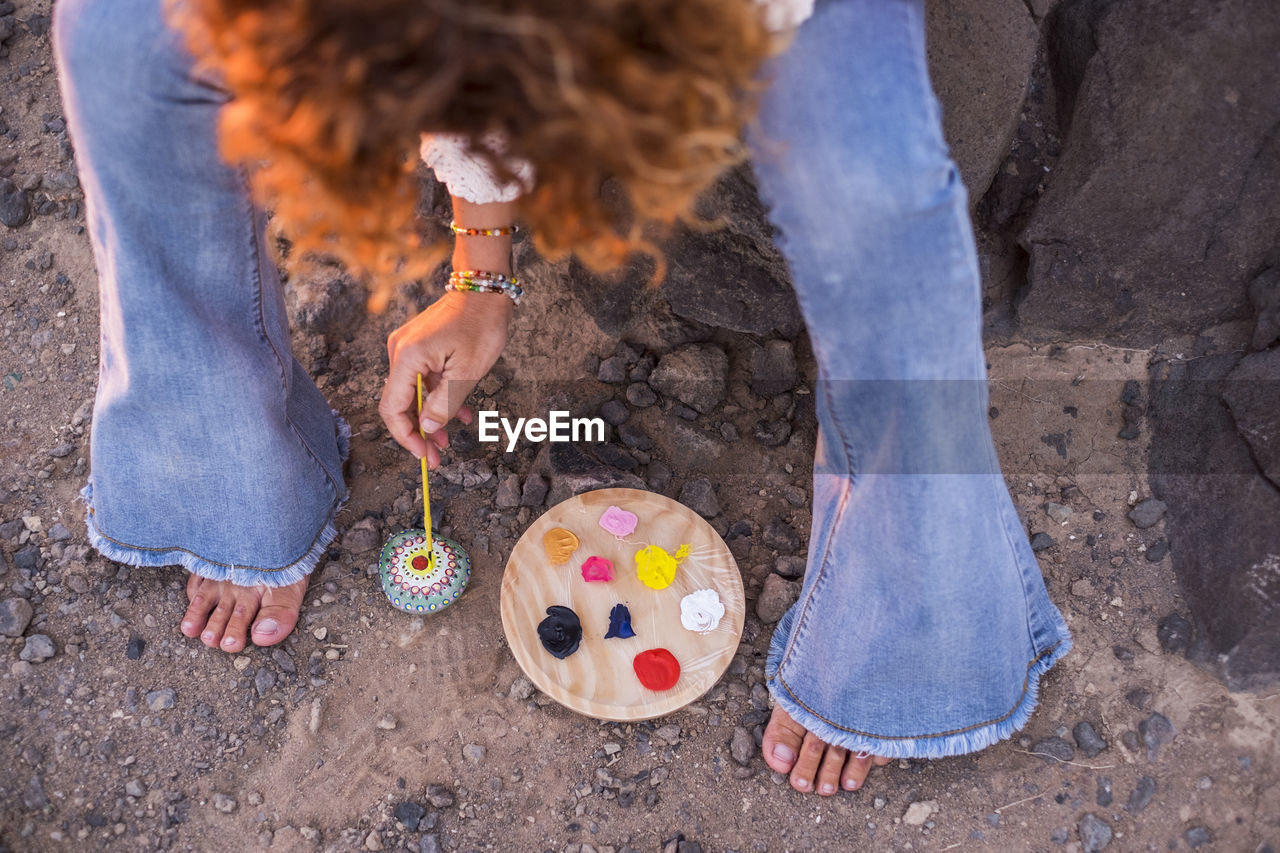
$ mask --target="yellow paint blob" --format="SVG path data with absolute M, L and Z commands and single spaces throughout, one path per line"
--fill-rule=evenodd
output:
M 561 565 L 567 562 L 572 554 L 579 546 L 579 540 L 572 532 L 562 528 L 554 528 L 546 532 L 543 538 L 544 549 L 550 562 L 554 565 Z
M 659 546 L 650 545 L 635 553 L 638 579 L 647 586 L 656 590 L 665 589 L 673 582 L 678 562 L 688 554 L 690 545 L 684 543 L 673 556 Z

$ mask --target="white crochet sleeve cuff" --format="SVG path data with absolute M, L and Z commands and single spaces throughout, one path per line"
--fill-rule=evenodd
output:
M 420 151 L 423 161 L 435 172 L 437 179 L 446 184 L 451 194 L 475 203 L 483 203 L 512 201 L 529 191 L 534 184 L 534 170 L 529 162 L 512 158 L 505 161 L 517 179 L 505 185 L 500 184 L 485 160 L 468 152 L 466 136 L 450 134 L 423 134 Z M 797 26 L 813 14 L 814 0 L 756 0 L 764 6 L 766 25 L 774 32 Z M 496 153 L 500 154 L 507 148 L 502 134 L 492 133 L 482 138 L 482 143 Z
M 420 151 L 423 162 L 434 171 L 438 180 L 446 184 L 451 195 L 458 196 L 474 203 L 484 203 L 512 201 L 531 190 L 534 180 L 534 170 L 528 162 L 513 158 L 507 159 L 506 163 L 517 179 L 507 184 L 501 184 L 485 159 L 469 152 L 467 136 L 452 134 L 422 134 Z M 506 149 L 505 140 L 501 134 L 491 133 L 481 139 L 482 144 L 499 155 Z

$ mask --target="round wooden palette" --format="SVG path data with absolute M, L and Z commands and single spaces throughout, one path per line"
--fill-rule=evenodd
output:
M 619 721 L 643 720 L 669 714 L 697 699 L 716 683 L 736 653 L 743 627 L 746 600 L 734 557 L 714 529 L 688 508 L 661 495 L 633 489 L 603 489 L 576 496 L 550 509 L 525 531 L 507 562 L 501 590 L 501 616 L 507 640 L 519 665 L 539 689 L 571 710 L 594 718 Z M 577 651 L 562 660 L 551 655 L 540 643 L 537 628 L 551 605 L 571 607 L 581 620 L 583 636 Z M 686 543 L 690 552 L 680 561 L 673 583 L 661 591 L 649 588 L 638 579 L 634 554 L 648 545 L 659 546 L 673 555 Z M 664 647 L 677 658 L 682 672 L 675 686 L 665 691 L 649 690 L 638 681 L 632 662 L 641 651 Z M 688 631 L 681 625 L 680 602 L 685 595 L 707 587 L 718 592 L 726 613 L 714 630 L 704 634 Z M 580 544 L 565 563 L 552 565 L 543 546 L 543 536 L 555 527 L 575 533 Z M 599 518 L 612 505 L 636 514 L 637 528 L 621 540 L 599 526 Z M 604 639 L 612 607 L 620 602 L 629 608 L 636 637 Z M 613 581 L 584 582 L 581 567 L 590 556 L 604 557 L 614 563 Z

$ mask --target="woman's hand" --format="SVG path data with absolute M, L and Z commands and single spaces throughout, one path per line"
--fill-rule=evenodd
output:
M 440 299 L 391 334 L 388 339 L 390 370 L 378 410 L 393 438 L 418 458 L 426 456 L 430 467 L 440 464 L 440 451 L 449 444 L 445 425 L 456 414 L 463 423 L 471 423 L 471 412 L 460 404 L 496 361 L 506 342 L 513 301 L 501 293 L 447 291 Z M 425 395 L 420 423 L 427 440 L 418 433 L 416 377 L 423 375 Z

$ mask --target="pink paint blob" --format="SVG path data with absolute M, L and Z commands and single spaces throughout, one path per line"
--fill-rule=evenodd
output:
M 608 582 L 613 580 L 614 574 L 614 568 L 612 562 L 605 558 L 598 556 L 590 556 L 582 565 L 581 570 L 584 581 L 591 582 Z
M 638 519 L 635 514 L 615 506 L 609 506 L 599 519 L 599 524 L 603 529 L 617 537 L 625 537 L 634 531 L 637 527 Z

